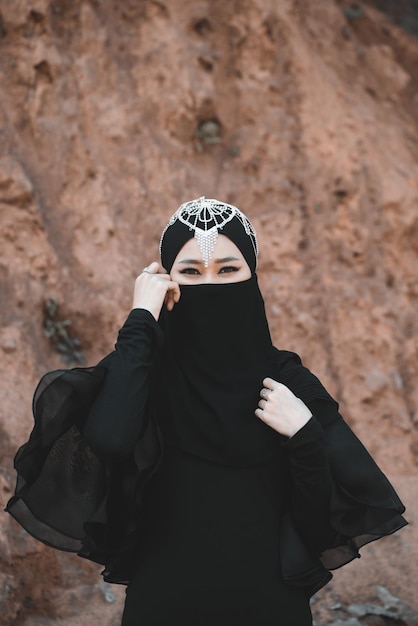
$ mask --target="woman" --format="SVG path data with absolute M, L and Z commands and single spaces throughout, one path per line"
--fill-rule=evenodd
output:
M 234 206 L 202 197 L 182 205 L 169 221 L 160 241 L 161 264 L 153 261 L 136 280 L 132 310 L 122 328 L 114 351 L 94 368 L 54 372 L 43 377 L 34 398 L 35 428 L 28 443 L 20 449 L 15 461 L 19 482 L 7 510 L 39 540 L 105 564 L 104 579 L 128 584 L 122 626 L 139 625 L 310 626 L 309 596 L 329 581 L 331 570 L 358 556 L 358 547 L 404 526 L 403 507 L 393 488 L 338 413 L 338 406 L 314 375 L 305 368 L 296 354 L 273 348 L 256 275 L 258 249 L 255 232 L 247 218 Z

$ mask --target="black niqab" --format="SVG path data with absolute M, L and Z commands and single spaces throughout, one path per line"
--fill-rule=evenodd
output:
M 254 274 L 250 279 L 236 283 L 181 286 L 181 297 L 172 312 L 164 311 L 161 320 L 165 338 L 165 347 L 162 360 L 162 377 L 159 382 L 158 409 L 166 443 L 215 462 L 230 465 L 249 466 L 264 462 L 272 456 L 281 436 L 255 416 L 263 379 L 272 373 L 275 350 L 272 345 L 262 297 L 257 282 L 257 278 Z

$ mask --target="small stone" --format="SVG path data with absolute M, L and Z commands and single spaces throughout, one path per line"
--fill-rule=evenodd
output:
M 0 196 L 1 202 L 18 206 L 24 206 L 31 200 L 33 193 L 33 189 L 32 184 L 26 175 L 21 165 L 10 156 L 0 158 Z
M 106 582 L 103 582 L 100 587 L 100 590 L 104 598 L 107 603 L 114 603 L 116 599 L 110 584 Z
M 201 140 L 205 143 L 208 144 L 220 143 L 222 140 L 220 136 L 221 132 L 221 126 L 218 120 L 213 119 L 209 120 L 203 121 L 199 124 L 195 134 Z
M 393 370 L 392 372 L 392 376 L 396 389 L 401 389 L 405 386 L 404 385 L 403 379 L 401 375 L 397 370 Z
M 20 336 L 19 330 L 13 326 L 3 328 L 0 332 L 0 346 L 3 351 L 7 354 L 15 352 L 18 348 Z
M 2 341 L 1 345 L 2 349 L 5 353 L 11 353 L 15 351 L 17 347 L 17 346 L 16 342 L 11 338 L 7 338 Z
M 388 383 L 388 378 L 386 374 L 376 368 L 374 368 L 366 373 L 364 378 L 365 382 L 365 390 L 369 390 L 372 394 L 381 392 L 387 387 Z

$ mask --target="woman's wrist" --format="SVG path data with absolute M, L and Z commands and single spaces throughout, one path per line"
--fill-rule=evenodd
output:
M 135 298 L 134 300 L 132 310 L 135 310 L 140 309 L 148 311 L 153 317 L 157 322 L 161 311 L 161 307 L 159 307 L 154 304 L 153 306 L 148 303 L 146 303 L 139 301 L 135 301 Z
M 288 438 L 290 439 L 294 437 L 298 432 L 302 430 L 311 419 L 313 417 L 311 413 L 309 416 L 306 416 L 302 418 L 296 423 L 295 422 L 289 430 Z

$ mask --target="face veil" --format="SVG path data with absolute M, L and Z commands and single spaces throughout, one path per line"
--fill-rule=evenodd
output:
M 263 379 L 270 373 L 274 353 L 264 309 L 264 303 L 254 274 L 250 279 L 237 283 L 182 286 L 180 300 L 171 312 L 164 311 L 161 320 L 165 342 L 158 402 L 165 442 L 212 461 L 228 465 L 254 465 L 263 462 L 272 455 L 280 436 L 255 416 Z

